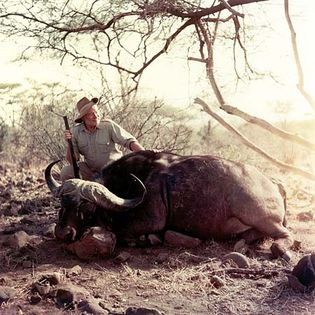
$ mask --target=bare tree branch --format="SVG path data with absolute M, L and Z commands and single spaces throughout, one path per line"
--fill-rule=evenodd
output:
M 121 76 L 126 74 L 129 80 L 133 80 L 133 86 L 128 86 L 128 92 L 124 89 L 123 93 L 128 101 L 131 91 L 136 91 L 142 75 L 146 70 L 164 54 L 170 51 L 172 45 L 182 39 L 187 42 L 187 38 L 192 39 L 192 53 L 199 52 L 199 58 L 189 56 L 189 60 L 196 61 L 204 64 L 210 84 L 221 109 L 230 114 L 238 116 L 271 132 L 276 135 L 314 150 L 314 144 L 304 139 L 281 130 L 263 120 L 245 113 L 227 104 L 215 77 L 214 52 L 215 47 L 221 38 L 233 40 L 234 58 L 234 71 L 238 79 L 242 79 L 242 74 L 236 67 L 237 62 L 243 63 L 246 70 L 253 72 L 248 61 L 244 33 L 240 32 L 245 28 L 238 17 L 245 17 L 236 7 L 261 2 L 268 0 L 213 0 L 203 8 L 199 0 L 189 1 L 157 0 L 137 0 L 113 2 L 109 1 L 94 1 L 85 3 L 79 7 L 75 7 L 75 2 L 65 0 L 65 4 L 59 9 L 52 0 L 47 0 L 48 6 L 41 6 L 40 2 L 29 0 L 19 12 L 19 7 L 1 5 L 0 22 L 0 33 L 8 36 L 15 34 L 27 37 L 37 41 L 36 48 L 41 52 L 51 51 L 55 52 L 54 56 L 63 60 L 68 57 L 82 66 L 84 61 L 115 68 Z M 299 81 L 298 88 L 305 97 L 309 97 L 304 90 L 304 79 L 297 48 L 295 34 L 288 10 L 288 0 L 285 0 L 286 15 L 291 32 L 296 61 L 299 72 Z M 268 156 L 266 152 L 258 150 L 263 156 Z M 242 54 L 238 54 L 237 48 L 241 49 Z M 280 162 L 276 160 L 276 164 L 284 166 Z M 139 128 L 145 132 L 140 123 Z M 125 76 L 120 79 L 125 80 Z
M 291 171 L 296 174 L 304 177 L 311 180 L 315 181 L 315 175 L 307 171 L 289 164 L 284 163 L 276 159 L 271 156 L 266 152 L 258 147 L 252 142 L 231 125 L 228 123 L 221 117 L 210 109 L 209 105 L 199 98 L 195 98 L 195 103 L 202 106 L 203 110 L 219 122 L 223 126 L 237 136 L 240 141 L 253 150 L 275 165 L 282 169 Z
M 225 101 L 217 84 L 214 75 L 214 70 L 213 72 L 214 67 L 213 48 L 212 42 L 206 29 L 200 20 L 196 22 L 196 24 L 200 30 L 203 36 L 203 40 L 206 44 L 206 46 L 208 54 L 206 66 L 206 71 L 212 88 L 217 99 L 220 105 L 221 104 L 225 104 Z
M 314 144 L 302 138 L 294 136 L 273 126 L 265 121 L 249 115 L 231 106 L 226 105 L 225 101 L 216 82 L 213 70 L 214 66 L 213 61 L 213 50 L 212 43 L 207 32 L 202 23 L 198 20 L 197 24 L 203 36 L 204 41 L 205 41 L 208 53 L 207 64 L 206 63 L 208 77 L 216 97 L 220 105 L 220 108 L 230 114 L 235 114 L 240 117 L 251 123 L 254 123 L 267 130 L 281 137 L 303 145 L 314 150 L 315 146 Z M 213 112 L 205 102 L 198 98 L 194 102 L 203 106 L 204 111 L 216 119 L 220 123 L 239 137 L 245 145 L 246 145 L 280 168 L 284 168 L 292 171 L 298 174 L 313 180 L 315 179 L 315 175 L 291 165 L 286 164 L 272 157 L 254 144 L 234 128 L 228 124 L 219 116 Z
M 302 95 L 312 107 L 315 111 L 315 101 L 310 94 L 305 91 L 304 84 L 304 75 L 302 66 L 300 58 L 297 44 L 296 39 L 296 33 L 292 22 L 290 17 L 289 8 L 289 0 L 284 0 L 285 15 L 288 26 L 290 31 L 291 37 L 291 41 L 294 57 L 295 62 L 297 69 L 298 78 L 298 82 L 297 87 L 300 92 Z
M 74 9 L 70 1 L 66 1 L 60 10 L 60 14 L 54 14 L 59 11 L 55 9 L 51 15 L 49 10 L 38 9 L 37 4 L 32 2 L 30 7 L 20 12 L 10 12 L 10 6 L 0 14 L 0 21 L 14 21 L 6 34 L 13 34 L 12 30 L 18 34 L 31 36 L 38 39 L 39 43 L 38 47 L 39 51 L 47 51 L 55 52 L 61 56 L 61 61 L 68 57 L 77 62 L 83 60 L 97 63 L 101 65 L 113 67 L 129 74 L 136 84 L 136 89 L 141 73 L 163 54 L 167 52 L 170 45 L 183 30 L 197 20 L 203 18 L 208 22 L 212 21 L 212 16 L 222 11 L 227 10 L 233 14 L 224 20 L 228 21 L 234 16 L 241 16 L 233 7 L 266 1 L 268 0 L 214 0 L 210 6 L 203 9 L 197 1 L 195 4 L 188 1 L 178 1 L 164 0 L 148 1 L 141 0 L 132 2 L 121 7 L 121 12 L 117 12 L 109 6 L 110 14 L 98 14 L 102 11 L 93 10 L 98 0 L 85 9 Z M 112 45 L 115 41 L 122 49 L 127 51 L 125 45 L 120 42 L 126 32 L 141 33 L 141 29 L 134 27 L 135 23 L 147 22 L 149 34 L 153 34 L 152 27 L 155 17 L 163 18 L 166 15 L 168 20 L 173 17 L 180 17 L 185 23 L 163 41 L 158 52 L 149 57 L 146 56 L 146 43 L 143 47 L 142 61 L 135 53 L 140 50 L 140 42 L 137 50 L 132 55 L 137 61 L 138 67 L 133 70 L 131 64 L 114 63 L 112 56 L 114 50 Z M 107 60 L 96 58 L 91 55 L 87 55 L 76 49 L 74 45 L 70 46 L 66 43 L 79 38 L 73 36 L 87 36 L 93 32 L 105 36 L 106 40 L 103 45 L 107 51 Z M 220 19 L 214 16 L 213 22 L 218 23 Z M 115 37 L 109 36 L 112 31 Z M 17 21 L 21 22 L 17 28 Z M 139 59 L 143 63 L 139 66 Z M 11 24 L 5 24 L 7 28 Z M 150 17 L 152 22 L 148 23 Z M 106 20 L 107 15 L 110 19 Z M 27 26 L 24 21 L 29 23 Z
M 241 13 L 240 13 L 231 7 L 231 6 L 228 2 L 224 0 L 220 0 L 220 1 L 225 7 L 227 9 L 234 15 L 239 17 L 244 18 L 245 15 Z
M 281 129 L 274 126 L 268 122 L 262 119 L 248 114 L 232 106 L 225 104 L 220 106 L 221 109 L 230 114 L 235 115 L 245 120 L 250 123 L 257 125 L 262 128 L 286 140 L 296 143 L 305 147 L 311 150 L 315 151 L 315 144 L 302 137 L 285 131 Z
M 178 28 L 175 33 L 174 33 L 167 39 L 163 48 L 151 58 L 150 59 L 150 60 L 143 64 L 143 66 L 135 73 L 134 77 L 136 77 L 140 74 L 154 61 L 161 55 L 166 52 L 168 48 L 171 43 L 185 28 L 194 23 L 195 22 L 191 19 L 187 21 L 184 24 Z

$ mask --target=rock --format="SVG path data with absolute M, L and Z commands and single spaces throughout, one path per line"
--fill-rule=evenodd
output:
M 160 237 L 156 234 L 149 234 L 148 236 L 148 240 L 150 244 L 150 245 L 155 246 L 162 244 L 162 241 Z
M 241 239 L 235 243 L 233 250 L 234 252 L 238 252 L 245 255 L 247 253 L 248 249 L 248 245 L 247 245 L 245 240 L 243 239 Z
M 299 240 L 294 240 L 293 245 L 292 244 L 291 248 L 293 251 L 298 251 L 302 249 L 302 242 Z
M 114 262 L 118 264 L 125 262 L 130 259 L 131 255 L 130 253 L 126 252 L 122 252 L 114 258 Z
M 57 286 L 57 288 L 51 290 L 49 296 L 55 299 L 56 304 L 60 307 L 65 308 L 73 308 L 75 303 L 83 300 L 87 300 L 90 296 L 89 292 L 84 288 L 71 284 L 65 284 L 63 285 Z
M 54 238 L 55 236 L 55 231 L 56 223 L 53 223 L 43 228 L 42 233 L 43 235 L 47 237 Z
M 28 301 L 29 299 L 30 304 L 38 304 L 42 299 L 41 295 L 37 292 L 33 292 L 35 293 L 31 293 L 28 297 Z
M 51 286 L 54 286 L 59 284 L 63 282 L 64 280 L 64 275 L 62 273 L 58 272 L 54 272 L 47 274 L 45 273 L 41 275 L 38 281 L 41 282 L 43 282 L 48 281 Z
M 197 247 L 201 244 L 201 240 L 197 238 L 191 237 L 178 232 L 168 230 L 168 231 L 165 232 L 164 238 L 164 242 L 168 245 L 176 247 L 191 248 Z
M 44 296 L 50 293 L 52 286 L 55 286 L 59 284 L 63 281 L 63 276 L 62 274 L 58 272 L 53 272 L 55 273 L 47 274 L 42 274 L 37 281 L 34 282 L 32 288 L 33 286 L 34 291 L 38 292 L 41 296 Z
M 0 305 L 2 305 L 2 303 L 6 302 L 10 299 L 14 298 L 16 294 L 16 290 L 10 287 L 6 286 L 0 286 Z
M 303 286 L 305 290 L 313 290 L 315 287 L 315 253 L 313 254 L 307 255 L 301 258 L 295 267 L 293 268 L 292 273 L 292 278 L 288 277 L 289 279 L 289 284 L 295 288 L 299 287 L 296 284 L 296 280 Z
M 7 243 L 10 247 L 17 248 L 21 248 L 25 246 L 31 242 L 32 237 L 25 232 L 26 231 L 21 230 L 16 232 L 12 235 L 8 235 L 7 242 Z
M 219 277 L 215 275 L 213 276 L 211 276 L 210 279 L 209 278 L 211 284 L 217 289 L 223 287 L 225 284 L 224 280 L 223 280 Z
M 160 315 L 162 314 L 158 311 L 153 309 L 142 308 L 130 307 L 126 310 L 125 315 Z
M 240 253 L 236 252 L 231 252 L 223 257 L 223 262 L 226 262 L 231 261 L 235 263 L 238 267 L 243 268 L 248 268 L 250 265 L 248 260 L 246 256 Z
M 84 314 L 103 315 L 108 315 L 108 311 L 101 307 L 101 306 L 98 300 L 94 298 L 89 298 L 88 300 L 84 300 L 79 302 L 77 306 L 77 307 L 80 312 L 80 314 Z
M 89 260 L 98 257 L 107 258 L 111 256 L 115 248 L 116 242 L 116 237 L 114 233 L 108 231 L 101 227 L 92 227 L 84 233 L 80 240 L 73 243 L 64 245 L 66 249 L 77 255 L 80 259 L 85 260 Z
M 287 275 L 289 286 L 295 291 L 300 292 L 302 293 L 306 291 L 306 287 L 302 284 L 301 283 L 297 277 L 291 274 Z
M 64 308 L 68 308 L 73 307 L 74 303 L 74 293 L 70 290 L 62 289 L 58 289 L 56 293 L 56 295 L 55 299 L 58 306 Z
M 25 232 L 26 231 L 20 230 L 22 231 L 18 231 L 13 234 L 9 235 L 7 235 L 6 244 L 12 248 L 17 249 L 22 249 L 29 246 L 31 248 L 39 244 L 43 241 L 42 238 L 37 235 L 30 235 Z
M 49 281 L 39 281 L 34 283 L 34 287 L 41 296 L 46 295 L 50 292 L 51 287 Z
M 81 274 L 82 273 L 82 269 L 80 265 L 75 265 L 75 266 L 67 270 L 66 274 L 68 275 L 66 276 L 76 276 Z

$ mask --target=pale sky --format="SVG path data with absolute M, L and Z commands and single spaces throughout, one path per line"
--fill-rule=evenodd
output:
M 269 68 L 281 78 L 281 85 L 267 79 L 245 84 L 239 84 L 238 88 L 224 94 L 227 101 L 232 105 L 256 115 L 267 118 L 273 109 L 272 105 L 267 111 L 266 103 L 274 103 L 278 101 L 289 102 L 295 109 L 293 115 L 301 114 L 301 117 L 308 117 L 312 111 L 296 89 L 297 78 L 292 56 L 290 37 L 284 15 L 283 0 L 271 0 L 260 5 L 264 12 L 258 13 L 265 15 L 274 29 L 256 39 L 261 42 L 256 55 L 255 65 L 264 70 Z M 200 76 L 204 79 L 204 71 L 199 65 L 192 63 L 187 64 L 185 52 L 177 52 L 175 60 L 173 54 L 165 55 L 161 60 L 150 67 L 142 78 L 141 90 L 144 95 L 152 98 L 156 97 L 164 99 L 168 103 L 185 108 L 192 104 L 194 97 L 203 97 L 206 101 L 213 100 L 213 94 L 206 80 L 200 81 Z M 16 57 L 23 44 L 18 45 L 8 41 L 2 41 L 0 52 L 1 78 L 0 83 L 11 83 L 20 82 L 25 84 L 27 78 L 31 78 L 39 82 L 63 82 L 71 86 L 76 86 L 78 74 L 70 63 L 60 66 L 59 62 L 46 60 L 37 60 L 22 64 L 13 64 L 12 60 Z M 312 33 L 315 28 L 315 20 L 313 16 L 315 9 L 315 1 L 305 0 L 291 1 L 291 15 L 297 34 L 299 49 L 305 76 L 305 88 L 315 99 L 315 41 Z M 92 77 L 80 78 L 80 87 L 86 90 L 89 95 L 96 93 L 98 89 L 96 80 L 91 80 Z M 221 72 L 217 76 L 218 83 L 223 85 L 230 80 Z M 225 58 L 217 58 L 216 62 L 220 67 L 220 62 L 225 62 Z

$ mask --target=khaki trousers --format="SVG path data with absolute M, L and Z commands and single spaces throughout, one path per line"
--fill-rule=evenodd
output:
M 78 166 L 80 171 L 81 177 L 82 179 L 87 180 L 94 180 L 97 175 L 99 175 L 99 173 L 91 170 L 86 163 L 87 162 L 78 162 Z M 72 165 L 66 165 L 61 169 L 60 176 L 61 181 L 63 182 L 66 180 L 74 178 L 74 174 L 73 167 Z

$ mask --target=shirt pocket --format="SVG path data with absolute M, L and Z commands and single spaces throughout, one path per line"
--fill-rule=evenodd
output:
M 97 149 L 101 152 L 104 153 L 109 152 L 111 149 L 111 142 L 108 136 L 103 134 L 104 135 L 100 134 L 101 135 L 97 135 L 96 140 Z
M 84 155 L 88 154 L 89 150 L 89 143 L 87 138 L 85 137 L 81 137 L 80 139 L 79 137 L 77 144 L 78 142 L 78 149 L 80 154 Z

